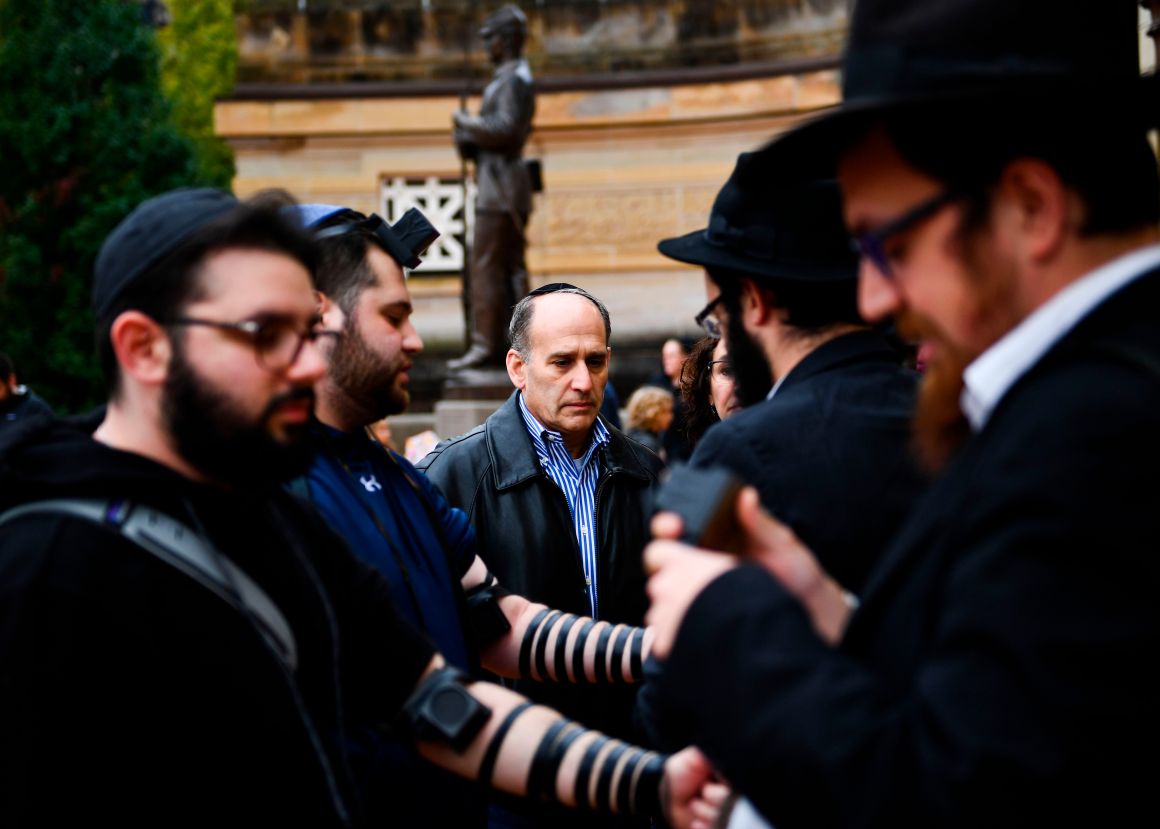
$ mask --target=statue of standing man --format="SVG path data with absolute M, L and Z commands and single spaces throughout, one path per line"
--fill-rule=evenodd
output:
M 474 116 L 462 111 L 453 114 L 454 139 L 461 157 L 475 161 L 477 189 L 474 233 L 465 295 L 468 301 L 468 352 L 447 364 L 451 371 L 503 365 L 507 349 L 507 329 L 512 306 L 529 291 L 525 257 L 526 240 L 525 231 L 532 204 L 532 181 L 521 155 L 532 125 L 534 102 L 531 71 L 522 54 L 527 32 L 527 18 L 519 8 L 509 4 L 486 18 L 480 32 L 496 72 L 484 91 L 479 115 Z

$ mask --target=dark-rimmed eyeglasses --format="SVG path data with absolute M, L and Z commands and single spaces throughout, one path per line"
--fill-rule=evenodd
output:
M 706 305 L 694 318 L 697 325 L 703 329 L 706 335 L 714 339 L 720 339 L 722 335 L 722 330 L 721 323 L 713 316 L 713 312 L 716 307 L 723 299 L 723 294 L 718 294 L 718 296 L 706 304 Z
M 188 326 L 192 325 L 211 327 L 236 336 L 247 341 L 252 348 L 260 366 L 271 372 L 285 371 L 296 362 L 306 341 L 317 342 L 320 337 L 338 338 L 342 332 L 317 328 L 315 323 L 309 324 L 305 331 L 286 320 L 245 320 L 238 322 L 228 322 L 198 318 L 182 317 L 169 322 L 169 326 Z
M 886 242 L 891 238 L 910 229 L 922 221 L 932 216 L 943 207 L 958 198 L 958 194 L 955 190 L 947 189 L 921 202 L 894 219 L 889 221 L 875 229 L 858 235 L 850 244 L 854 252 L 867 259 L 887 279 L 894 279 L 895 275 L 890 263 L 890 258 L 885 249 Z

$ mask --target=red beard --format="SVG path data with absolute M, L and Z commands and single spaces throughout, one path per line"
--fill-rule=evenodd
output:
M 970 435 L 969 425 L 960 408 L 960 400 L 963 387 L 963 372 L 972 358 L 960 350 L 950 345 L 932 322 L 912 312 L 900 312 L 896 320 L 898 333 L 907 341 L 935 340 L 938 347 L 931 351 L 923 376 L 914 421 L 914 440 L 920 462 L 928 471 L 935 472 L 940 471 Z

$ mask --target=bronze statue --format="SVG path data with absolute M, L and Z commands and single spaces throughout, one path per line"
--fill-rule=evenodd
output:
M 484 91 L 479 115 L 473 116 L 464 111 L 454 113 L 454 139 L 461 157 L 475 161 L 477 188 L 474 235 L 464 297 L 468 307 L 468 352 L 447 364 L 451 371 L 502 365 L 507 351 L 507 329 L 513 305 L 528 292 L 525 230 L 532 205 L 533 180 L 521 155 L 532 125 L 534 99 L 531 70 L 521 55 L 527 32 L 527 18 L 517 6 L 507 5 L 486 18 L 480 32 L 496 71 Z

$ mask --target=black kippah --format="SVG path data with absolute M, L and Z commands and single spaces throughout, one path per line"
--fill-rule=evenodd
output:
M 103 244 L 96 260 L 92 293 L 92 302 L 97 319 L 104 317 L 124 291 L 198 230 L 237 207 L 239 202 L 232 194 L 211 188 L 184 188 L 165 193 L 142 202 L 112 231 Z

